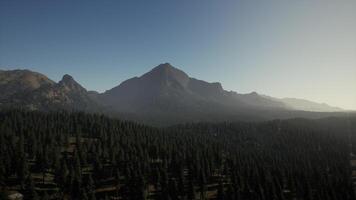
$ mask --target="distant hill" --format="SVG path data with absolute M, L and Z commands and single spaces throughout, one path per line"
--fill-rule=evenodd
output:
M 302 99 L 292 98 L 284 98 L 280 99 L 280 101 L 286 104 L 292 108 L 292 109 L 299 110 L 309 111 L 322 112 L 335 112 L 344 111 L 340 108 L 331 106 L 327 104 L 323 103 L 318 103 Z
M 92 112 L 101 112 L 112 116 L 154 124 L 169 124 L 198 121 L 244 121 L 299 117 L 315 118 L 333 115 L 340 115 L 340 113 L 324 113 L 328 112 L 338 112 L 343 110 L 334 107 L 305 100 L 288 98 L 280 99 L 261 95 L 255 92 L 244 94 L 224 90 L 221 84 L 217 82 L 211 83 L 190 77 L 184 72 L 167 63 L 158 65 L 148 72 L 139 77 L 134 77 L 123 82 L 119 85 L 102 93 L 86 90 L 69 75 L 64 75 L 61 81 L 57 83 L 39 73 L 26 70 L 20 70 L 0 71 L 0 107 L 4 108 L 11 107 L 21 107 L 33 110 L 56 110 L 60 109 L 73 110 L 80 110 Z
M 308 100 L 295 98 L 277 98 L 264 95 L 261 95 L 271 100 L 276 101 L 283 103 L 287 106 L 288 109 L 293 110 L 307 111 L 316 112 L 341 112 L 346 111 L 342 109 L 337 107 L 331 106 L 325 103 L 321 103 L 313 102 Z
M 13 70 L 11 71 L 0 71 L 0 103 L 1 107 L 20 107 L 32 110 L 56 110 L 61 109 L 72 110 L 76 110 L 99 111 L 99 106 L 88 94 L 88 92 L 69 75 L 64 75 L 61 81 L 56 83 L 45 76 L 39 73 L 26 70 Z
M 22 93 L 26 93 L 31 92 L 41 87 L 46 86 L 51 86 L 55 84 L 55 82 L 49 79 L 45 76 L 39 73 L 34 72 L 27 70 L 14 70 L 8 71 L 0 70 L 0 99 L 2 102 L 8 100 L 15 100 L 16 96 Z

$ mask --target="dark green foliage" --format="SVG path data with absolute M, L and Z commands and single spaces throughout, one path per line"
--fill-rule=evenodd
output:
M 178 200 L 182 199 L 255 200 L 287 200 L 291 199 L 316 200 L 331 199 L 354 200 L 351 177 L 350 156 L 350 143 L 355 141 L 355 117 L 350 121 L 345 118 L 334 118 L 318 120 L 304 120 L 300 119 L 254 123 L 224 123 L 212 124 L 206 123 L 181 125 L 168 128 L 160 129 L 129 122 L 110 119 L 101 115 L 61 112 L 49 113 L 18 111 L 0 112 L 0 187 L 18 185 L 26 199 L 60 199 L 64 196 L 73 199 L 102 199 L 114 197 L 131 200 L 146 199 Z M 42 190 L 51 181 L 59 191 Z M 41 175 L 40 180 L 32 178 L 34 174 Z M 53 180 L 48 181 L 52 174 Z
M 225 200 L 225 195 L 223 183 L 224 182 L 220 181 L 219 184 L 217 192 L 217 200 Z
M 5 192 L 0 191 L 0 200 L 8 200 L 7 196 Z

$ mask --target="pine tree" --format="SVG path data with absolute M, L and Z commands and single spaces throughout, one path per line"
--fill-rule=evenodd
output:
M 194 186 L 192 180 L 189 180 L 188 185 L 187 196 L 188 200 L 194 200 L 195 198 L 195 191 Z
M 217 191 L 217 198 L 215 199 L 220 200 L 225 200 L 225 195 L 223 181 L 219 181 L 219 183 Z
M 49 200 L 50 198 L 47 193 L 48 192 L 44 192 L 43 197 L 42 195 L 41 200 Z
M 34 183 L 31 176 L 29 175 L 26 180 L 25 187 L 26 192 L 27 192 L 29 199 L 34 200 L 39 200 L 38 195 L 36 191 Z
M 169 182 L 169 186 L 168 188 L 170 196 L 172 200 L 177 200 L 178 198 L 178 193 L 177 184 L 175 180 L 173 179 L 172 178 Z
M 184 173 L 184 172 L 182 168 L 180 168 L 179 175 L 178 184 L 178 188 L 179 194 L 182 198 L 183 197 L 186 195 L 185 189 L 185 185 L 184 180 L 185 182 Z
M 27 162 L 26 158 L 22 157 L 21 157 L 19 162 L 20 164 L 19 163 L 18 173 L 18 177 L 20 181 L 22 187 L 24 187 L 25 181 L 29 174 L 29 171 Z

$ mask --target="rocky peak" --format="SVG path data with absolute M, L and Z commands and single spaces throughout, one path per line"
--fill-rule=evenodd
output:
M 165 64 L 161 64 L 154 68 L 152 70 L 145 74 L 140 77 L 143 80 L 145 80 L 152 83 L 154 82 L 162 84 L 167 84 L 169 85 L 173 83 L 178 84 L 184 87 L 188 84 L 189 80 L 189 76 L 184 72 L 174 67 L 168 63 L 163 63 Z
M 73 82 L 74 81 L 73 77 L 67 74 L 66 74 L 62 77 L 62 81 L 67 82 Z
M 82 91 L 86 91 L 80 84 L 75 81 L 73 77 L 67 74 L 65 74 L 62 78 L 62 79 L 63 80 L 59 81 L 58 86 L 61 87 L 65 88 L 67 90 L 73 90 Z

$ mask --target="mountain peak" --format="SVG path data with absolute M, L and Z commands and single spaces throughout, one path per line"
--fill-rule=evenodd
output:
M 170 63 L 166 62 L 166 63 L 159 64 L 156 68 L 174 68 Z
M 169 63 L 163 63 L 161 64 L 160 64 L 152 69 L 150 72 L 165 72 L 165 73 L 177 71 L 182 71 L 174 67 Z
M 67 74 L 65 74 L 62 79 L 63 80 L 59 81 L 58 85 L 61 87 L 67 88 L 69 90 L 86 91 L 85 90 L 79 83 L 75 81 L 73 77 Z
M 179 69 L 174 67 L 169 63 L 163 63 L 153 68 L 152 70 L 140 77 L 141 78 L 145 80 L 150 80 L 155 82 L 164 83 L 174 82 L 178 83 L 182 86 L 184 87 L 188 84 L 189 80 L 189 76 L 186 73 Z
M 73 77 L 68 74 L 65 74 L 62 78 L 62 79 L 59 83 L 59 84 L 68 86 L 73 87 L 73 86 L 76 87 L 81 85 L 75 81 Z
M 8 86 L 12 85 L 14 88 L 21 87 L 24 89 L 29 89 L 31 90 L 36 89 L 44 85 L 50 84 L 54 84 L 54 82 L 44 75 L 36 72 L 33 72 L 29 70 L 23 70 L 18 69 L 14 70 L 4 70 L 0 71 L 0 85 L 5 84 Z
M 62 77 L 62 81 L 65 82 L 73 82 L 74 81 L 73 77 L 68 74 L 66 74 Z

